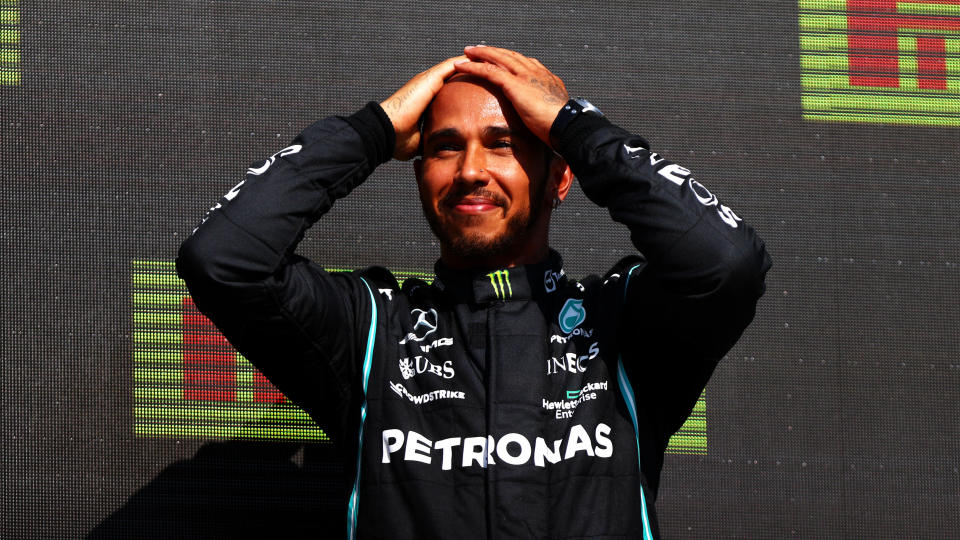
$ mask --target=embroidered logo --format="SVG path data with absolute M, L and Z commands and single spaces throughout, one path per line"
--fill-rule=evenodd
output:
M 503 300 L 512 296 L 512 288 L 509 277 L 509 270 L 504 269 L 489 273 L 487 275 L 490 279 L 494 291 L 498 299 Z
M 559 325 L 563 332 L 570 333 L 586 319 L 586 312 L 582 305 L 583 300 L 570 298 L 565 303 L 559 314 Z
M 404 358 L 399 360 L 399 365 L 402 375 L 404 379 L 408 379 L 412 378 L 415 374 L 413 363 L 409 358 Z
M 413 309 L 411 312 L 411 317 L 414 321 L 413 332 L 408 333 L 398 344 L 405 344 L 408 342 L 421 342 L 428 336 L 437 330 L 438 322 L 438 315 L 435 309 L 424 310 L 420 309 Z

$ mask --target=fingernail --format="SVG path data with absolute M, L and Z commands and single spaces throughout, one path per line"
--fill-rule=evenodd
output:
M 458 65 L 471 62 L 470 60 L 465 59 L 463 60 L 459 60 L 455 61 L 455 65 Z

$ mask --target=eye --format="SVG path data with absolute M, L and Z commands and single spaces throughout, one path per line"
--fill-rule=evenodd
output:
M 454 152 L 458 151 L 460 147 L 454 143 L 446 142 L 441 142 L 433 145 L 432 149 L 432 153 L 435 154 L 447 152 Z
M 512 148 L 513 144 L 510 140 L 506 139 L 499 139 L 494 141 L 491 145 L 492 148 Z

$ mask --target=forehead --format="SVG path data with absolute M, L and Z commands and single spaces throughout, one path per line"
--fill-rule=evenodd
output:
M 434 98 L 424 118 L 424 133 L 452 128 L 462 132 L 493 126 L 507 126 L 515 130 L 527 131 L 510 103 L 497 88 L 484 81 L 473 77 L 459 76 L 447 81 Z

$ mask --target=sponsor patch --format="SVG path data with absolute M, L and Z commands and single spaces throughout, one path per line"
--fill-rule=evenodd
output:
M 572 425 L 565 438 L 549 441 L 539 436 L 532 440 L 521 433 L 508 433 L 496 438 L 492 435 L 463 437 L 457 436 L 434 441 L 417 432 L 397 429 L 382 430 L 382 464 L 388 464 L 400 460 L 431 465 L 435 459 L 441 462 L 441 470 L 450 470 L 454 467 L 465 468 L 476 466 L 485 468 L 498 463 L 516 466 L 528 465 L 532 461 L 535 466 L 542 467 L 574 458 L 581 454 L 594 458 L 609 458 L 613 455 L 612 430 L 607 424 L 598 423 L 592 434 L 581 424 Z
M 406 357 L 399 359 L 399 368 L 404 379 L 410 379 L 419 374 L 429 373 L 445 379 L 450 379 L 454 377 L 455 373 L 452 360 L 447 360 L 441 365 L 433 363 L 427 358 L 418 354 L 412 358 Z
M 544 284 L 545 292 L 550 293 L 556 291 L 558 284 L 565 275 L 563 269 L 558 272 L 549 269 L 544 272 Z
M 577 327 L 586 319 L 586 312 L 583 306 L 583 300 L 579 299 L 569 298 L 565 303 L 559 314 L 558 320 L 561 330 L 569 335 L 572 331 Z
M 586 372 L 587 362 L 599 355 L 599 345 L 597 341 L 589 345 L 588 354 L 579 354 L 576 352 L 569 352 L 559 357 L 552 357 L 547 359 L 546 371 L 548 375 L 556 374 L 562 371 L 570 373 L 582 373 Z
M 555 419 L 563 419 L 572 418 L 575 409 L 584 402 L 597 399 L 597 392 L 608 390 L 608 384 L 606 380 L 601 382 L 590 383 L 581 388 L 565 391 L 565 399 L 557 400 L 548 400 L 542 397 L 542 409 L 553 412 Z
M 448 399 L 457 399 L 461 400 L 465 399 L 465 393 L 462 391 L 440 390 L 436 390 L 417 395 L 410 393 L 402 384 L 388 381 L 390 387 L 398 396 L 407 398 L 412 403 L 418 405 L 434 401 Z
M 399 344 L 405 344 L 409 342 L 421 342 L 437 330 L 438 322 L 438 315 L 436 310 L 432 308 L 428 310 L 416 309 L 411 310 L 411 317 L 414 322 L 413 331 L 407 334 L 403 339 L 399 341 Z

